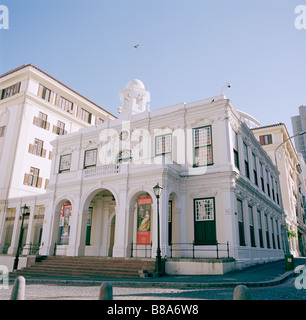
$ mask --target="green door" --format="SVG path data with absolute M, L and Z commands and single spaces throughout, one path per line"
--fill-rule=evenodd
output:
M 204 198 L 200 199 L 194 199 L 194 222 L 195 240 L 195 244 L 200 245 L 215 245 L 217 241 L 216 236 L 216 230 L 215 207 L 215 202 L 214 198 Z

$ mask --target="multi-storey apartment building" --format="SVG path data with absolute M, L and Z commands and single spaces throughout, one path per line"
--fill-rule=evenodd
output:
M 294 141 L 297 152 L 301 153 L 303 155 L 304 161 L 305 163 L 306 161 L 306 136 L 304 135 L 298 135 L 298 134 L 306 131 L 306 106 L 301 105 L 299 108 L 299 115 L 297 116 L 291 117 L 291 119 L 293 132 L 294 136 L 295 134 Z
M 45 193 L 49 183 L 52 155 L 52 146 L 50 142 L 58 136 L 78 131 L 82 128 L 102 123 L 109 119 L 116 119 L 113 115 L 33 65 L 29 64 L 10 71 L 0 76 L 0 204 L 0 252 L 13 252 L 10 242 L 14 228 L 15 219 L 19 217 L 19 207 L 12 209 L 9 205 L 10 200 L 29 195 L 35 196 Z M 39 202 L 33 203 L 31 209 L 36 228 L 35 235 L 35 242 L 39 242 L 41 233 L 45 207 Z M 28 221 L 24 224 L 27 228 Z
M 305 201 L 305 186 L 304 179 L 301 168 L 303 167 L 304 162 L 301 154 L 297 154 L 285 124 L 281 123 L 270 125 L 253 129 L 254 134 L 268 154 L 274 163 L 277 162 L 277 166 L 280 174 L 279 179 L 284 211 L 285 213 L 290 251 L 295 256 L 304 256 L 306 247 L 306 228 Z M 276 197 L 273 185 L 276 187 L 277 180 L 273 179 L 268 173 L 266 177 L 271 189 L 270 195 L 273 199 Z

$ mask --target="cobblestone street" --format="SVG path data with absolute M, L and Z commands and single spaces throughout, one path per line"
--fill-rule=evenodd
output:
M 196 300 L 232 300 L 234 288 L 220 288 L 194 289 L 180 288 L 147 288 L 125 287 L 113 287 L 114 300 L 187 300 L 191 299 Z M 100 286 L 72 286 L 50 285 L 31 285 L 26 285 L 26 300 L 98 300 Z M 276 286 L 266 287 L 250 288 L 251 296 L 252 300 L 306 300 L 306 289 L 297 290 L 294 284 L 295 278 L 291 278 L 280 285 Z M 12 286 L 7 289 L 0 289 L 0 300 L 9 300 Z

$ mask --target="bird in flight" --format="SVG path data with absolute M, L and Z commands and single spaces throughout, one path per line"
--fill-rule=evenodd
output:
M 138 48 L 140 44 L 138 44 L 133 47 L 137 49 Z

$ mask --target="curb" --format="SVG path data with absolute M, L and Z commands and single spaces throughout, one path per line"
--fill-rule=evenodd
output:
M 239 285 L 244 285 L 248 287 L 265 287 L 278 285 L 294 275 L 294 271 L 288 271 L 282 275 L 272 280 L 263 281 L 259 282 L 248 282 L 244 281 L 230 282 L 219 282 L 215 283 L 203 282 L 149 282 L 130 280 L 122 281 L 103 278 L 98 280 L 93 280 L 53 279 L 36 279 L 26 278 L 26 284 L 39 284 L 46 285 L 51 284 L 73 286 L 101 286 L 102 281 L 109 281 L 113 286 L 122 287 L 140 287 L 181 288 L 231 288 L 235 287 Z M 14 280 L 11 278 L 10 282 Z

